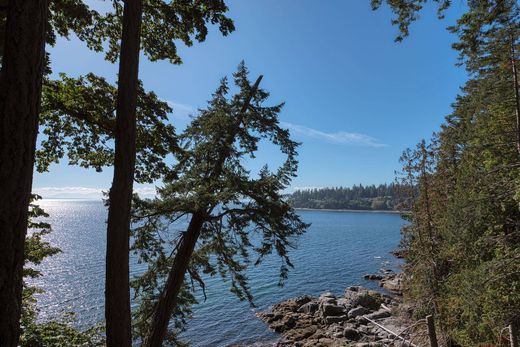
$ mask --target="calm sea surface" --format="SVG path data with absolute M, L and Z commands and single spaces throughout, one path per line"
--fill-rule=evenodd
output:
M 284 288 L 277 287 L 280 262 L 273 256 L 259 266 L 251 268 L 248 273 L 255 300 L 256 310 L 263 310 L 280 301 L 301 294 L 318 295 L 322 292 L 329 291 L 339 294 L 348 286 L 358 284 L 374 288 L 377 284 L 362 279 L 363 274 L 375 272 L 382 267 L 397 267 L 399 262 L 388 253 L 398 245 L 400 228 L 406 223 L 396 214 L 359 212 L 299 211 L 302 218 L 312 225 L 306 234 L 300 238 L 298 249 L 290 253 L 294 267 Z M 105 239 L 107 211 L 101 202 L 81 200 L 44 200 L 39 203 L 51 216 L 46 220 L 52 224 L 53 231 L 48 240 L 62 249 L 62 253 L 44 261 L 41 266 L 44 276 L 35 282 L 46 291 L 38 297 L 42 319 L 59 317 L 63 312 L 75 312 L 77 325 L 83 328 L 104 319 L 104 275 Z M 255 311 L 245 302 L 241 302 L 228 291 L 229 285 L 218 278 L 211 278 L 206 280 L 208 298 L 194 308 L 194 315 L 183 337 L 195 346 L 224 346 L 232 344 L 249 344 L 276 340 L 277 335 L 268 331 L 265 325 L 254 316 Z M 132 274 L 140 273 L 144 268 L 133 259 L 131 263 Z

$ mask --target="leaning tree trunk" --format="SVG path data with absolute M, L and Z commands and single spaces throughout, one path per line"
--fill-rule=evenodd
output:
M 182 237 L 174 261 L 174 263 L 169 273 L 165 287 L 158 302 L 154 313 L 150 332 L 143 346 L 152 347 L 160 347 L 166 335 L 170 318 L 174 309 L 177 305 L 178 299 L 178 295 L 184 281 L 184 277 L 187 270 L 204 221 L 204 212 L 199 212 L 193 214 L 186 232 Z
M 141 0 L 125 0 L 124 6 L 123 23 L 119 68 L 116 119 L 114 174 L 109 196 L 109 207 L 107 231 L 106 274 L 105 303 L 107 346 L 131 346 L 131 318 L 129 276 L 129 239 L 131 204 L 135 167 L 136 145 L 136 112 L 140 40 L 140 30 L 142 14 L 142 5 Z
M 179 245 L 163 291 L 156 305 L 153 316 L 150 331 L 144 343 L 145 347 L 160 347 L 166 335 L 170 318 L 174 310 L 178 303 L 178 296 L 182 286 L 194 249 L 207 215 L 211 213 L 212 208 L 209 205 L 192 215 L 187 231 L 183 234 Z M 263 76 L 260 75 L 247 96 L 232 129 L 224 140 L 223 147 L 219 157 L 216 161 L 213 169 L 207 180 L 212 181 L 218 179 L 222 172 L 226 160 L 230 154 L 232 146 L 238 132 L 244 116 L 250 104 L 251 100 L 256 93 Z
M 28 208 L 31 190 L 38 125 L 42 81 L 45 58 L 45 36 L 48 6 L 47 0 L 10 0 L 8 8 L 8 14 L 5 32 L 5 43 L 0 80 L 0 346 L 17 346 L 20 334 L 20 325 L 25 237 L 27 232 Z

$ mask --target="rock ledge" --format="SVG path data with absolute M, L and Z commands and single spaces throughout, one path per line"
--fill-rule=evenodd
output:
M 394 339 L 393 335 L 371 323 L 368 319 L 375 321 L 395 332 L 400 332 L 399 319 L 393 314 L 399 304 L 399 298 L 387 295 L 358 286 L 353 286 L 346 289 L 343 296 L 338 297 L 328 292 L 322 294 L 317 298 L 306 295 L 300 296 L 274 305 L 270 311 L 257 313 L 258 317 L 268 325 L 270 329 L 281 334 L 283 338 L 275 345 L 280 347 L 285 346 L 348 346 L 361 347 L 384 346 L 401 346 L 402 344 Z

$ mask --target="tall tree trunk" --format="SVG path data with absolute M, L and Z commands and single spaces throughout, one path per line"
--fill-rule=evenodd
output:
M 47 0 L 10 0 L 8 8 L 8 14 L 5 33 L 5 45 L 0 78 L 0 346 L 17 346 L 19 340 L 24 256 L 24 244 L 27 231 L 28 208 L 31 190 L 38 125 L 42 80 L 45 61 L 45 39 L 48 5 Z
M 516 62 L 515 42 L 514 37 L 511 30 L 510 40 L 511 60 L 514 88 L 515 104 L 516 126 L 516 145 L 518 154 L 520 155 L 520 100 L 519 91 L 518 76 Z
M 149 334 L 144 342 L 144 346 L 149 347 L 161 347 L 167 332 L 169 321 L 174 310 L 177 305 L 178 295 L 184 281 L 184 277 L 189 265 L 194 249 L 207 215 L 211 213 L 212 208 L 209 204 L 205 209 L 200 210 L 192 215 L 187 231 L 183 235 L 174 259 L 173 265 L 168 275 L 167 281 L 155 309 Z M 256 93 L 263 76 L 260 75 L 251 89 L 249 94 L 246 98 L 234 125 L 234 129 L 227 136 L 224 141 L 222 151 L 211 172 L 208 178 L 209 181 L 215 180 L 221 175 L 225 161 L 229 156 L 244 115 L 249 107 L 251 100 Z
M 136 145 L 136 112 L 140 41 L 140 31 L 142 16 L 142 0 L 124 0 L 123 27 L 119 67 L 116 118 L 115 151 L 114 173 L 112 185 L 109 196 L 109 207 L 107 231 L 106 274 L 105 301 L 105 309 L 107 346 L 131 346 L 131 318 L 129 276 L 129 239 L 131 204 L 135 167 Z

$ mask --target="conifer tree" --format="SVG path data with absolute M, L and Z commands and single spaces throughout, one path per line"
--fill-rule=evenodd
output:
M 116 107 L 115 145 L 114 158 L 114 171 L 112 184 L 109 194 L 109 205 L 107 225 L 106 271 L 105 276 L 105 311 L 107 346 L 132 346 L 129 274 L 130 212 L 134 178 L 136 150 L 136 108 L 138 89 L 138 79 L 142 6 L 142 0 L 125 0 L 122 21 L 121 47 L 119 57 L 118 89 Z
M 9 347 L 18 345 L 20 329 L 24 252 L 24 244 L 27 231 L 29 201 L 31 192 L 35 150 L 38 127 L 38 118 L 45 57 L 44 52 L 48 5 L 46 0 L 23 1 L 13 0 L 8 3 L 3 46 L 2 67 L 0 73 L 0 345 Z
M 220 31 L 225 35 L 234 30 L 233 22 L 224 15 L 228 8 L 222 0 L 213 0 L 202 3 L 198 1 L 172 1 L 150 0 L 143 3 L 144 22 L 140 31 L 143 39 L 140 45 L 150 60 L 167 59 L 171 62 L 177 64 L 181 62 L 176 51 L 175 41 L 179 39 L 189 46 L 193 44 L 193 38 L 202 42 L 208 33 L 207 24 L 211 23 L 219 26 Z M 114 11 L 103 14 L 90 10 L 81 0 L 65 1 L 57 0 L 49 3 L 49 9 L 44 11 L 48 16 L 48 26 L 47 31 L 41 29 L 42 37 L 53 46 L 58 35 L 67 37 L 71 31 L 90 48 L 100 52 L 106 48 L 106 59 L 113 62 L 119 57 L 123 18 L 122 1 L 113 1 Z M 92 153 L 73 151 L 72 156 L 81 156 L 84 165 L 97 164 Z M 36 143 L 36 133 L 27 132 L 15 140 L 13 131 L 5 131 L 14 136 L 5 136 L 6 141 L 14 142 L 31 137 L 32 142 Z M 16 208 L 24 216 L 28 208 L 28 197 L 22 206 L 15 201 L 6 201 L 6 205 L 12 209 Z M 8 277 L 14 272 L 18 273 L 16 282 L 21 289 L 22 278 L 20 265 L 15 269 L 8 269 Z M 2 30 L 9 17 L 5 9 L 0 9 L 0 27 Z M 71 110 L 74 104 L 69 104 L 66 114 L 82 115 L 82 109 Z M 132 89 L 137 90 L 137 76 L 132 84 L 121 83 Z M 59 152 L 57 156 L 44 155 L 53 162 L 64 155 Z M 89 140 L 97 138 L 96 133 L 79 138 Z M 147 155 L 155 161 L 152 165 L 161 165 L 156 161 L 160 155 Z M 125 191 L 131 191 L 131 180 L 127 180 Z M 25 235 L 27 228 L 26 224 L 22 223 L 20 231 Z M 10 38 L 17 39 L 16 35 L 12 36 L 7 29 L 7 43 Z M 30 191 L 30 186 L 27 182 L 21 191 Z M 40 92 L 34 88 L 31 92 L 40 97 Z M 31 156 L 30 160 L 34 163 L 34 153 L 25 152 Z M 106 163 L 109 158 L 104 157 L 97 161 Z M 4 42 L 0 41 L 0 49 L 4 52 Z M 125 73 L 119 76 L 124 79 L 131 76 Z M 86 142 L 81 148 L 87 148 L 91 143 Z M 11 301 L 19 307 L 20 301 Z M 56 117 L 47 119 L 51 124 Z M 38 116 L 36 112 L 35 124 L 38 124 Z M 121 102 L 126 107 L 132 103 Z M 77 124 L 77 119 L 73 119 L 72 124 Z M 5 242 L 6 247 L 10 247 L 10 242 Z M 101 95 L 91 93 L 95 98 Z M 59 129 L 56 124 L 50 128 Z M 15 195 L 5 193 L 4 197 Z M 45 72 L 50 72 L 48 64 Z M 10 253 L 11 249 L 6 249 L 6 254 Z M 7 62 L 7 53 L 3 61 Z M 7 151 L 9 146 L 2 147 Z M 135 92 L 131 100 L 136 98 Z M 151 176 L 156 176 L 160 173 L 155 173 Z M 118 136 L 115 132 L 111 136 Z M 63 138 L 59 135 L 54 138 Z M 129 336 L 129 327 L 126 335 Z M 54 112 L 59 113 L 59 108 Z M 108 45 L 102 44 L 108 41 Z M 88 126 L 93 129 L 96 126 Z
M 300 220 L 282 194 L 282 190 L 288 187 L 297 170 L 296 143 L 290 139 L 288 131 L 280 128 L 277 116 L 283 105 L 263 106 L 269 95 L 259 87 L 261 76 L 252 86 L 247 78 L 247 70 L 242 62 L 234 76 L 234 82 L 239 91 L 229 99 L 229 84 L 224 78 L 207 106 L 180 137 L 181 150 L 164 186 L 158 190 L 158 197 L 152 200 L 138 200 L 135 205 L 134 220 L 139 226 L 134 229 L 135 247 L 142 261 L 149 262 L 149 270 L 134 282 L 135 291 L 141 298 L 141 316 L 145 321 L 138 323 L 138 334 L 145 337 L 145 346 L 161 346 L 166 336 L 170 319 L 174 317 L 177 328 L 181 328 L 188 306 L 195 301 L 187 286 L 187 276 L 204 287 L 201 273 L 231 277 L 231 291 L 241 299 L 251 301 L 252 297 L 244 271 L 252 256 L 251 251 L 257 254 L 256 264 L 273 251 L 281 257 L 280 280 L 282 284 L 291 265 L 287 250 L 292 247 L 294 238 L 304 232 L 307 225 Z M 244 157 L 254 157 L 261 139 L 267 139 L 280 148 L 287 160 L 273 173 L 265 166 L 256 177 L 241 165 Z M 172 225 L 183 218 L 187 219 L 187 228 L 179 234 L 171 231 Z M 169 335 L 169 341 L 174 343 L 175 333 Z
M 416 319 L 435 312 L 445 346 L 474 346 L 499 343 L 504 327 L 520 323 L 520 219 L 518 179 L 519 175 L 519 103 L 517 66 L 518 62 L 519 8 L 516 0 L 476 0 L 467 2 L 467 10 L 450 30 L 460 39 L 453 47 L 460 52 L 460 64 L 465 66 L 470 78 L 463 88 L 439 133 L 434 136 L 431 145 L 420 144 L 416 151 L 407 151 L 403 157 L 405 177 L 411 178 L 417 189 L 413 197 L 411 214 L 407 216 L 411 223 L 403 231 L 403 244 L 406 248 L 406 272 L 405 299 L 414 306 Z M 399 1 L 385 1 L 398 16 L 393 22 L 400 25 L 401 39 L 408 34 L 408 27 L 417 17 L 427 0 Z M 450 5 L 449 1 L 429 1 L 438 3 L 441 13 Z M 384 1 L 372 1 L 378 7 Z M 428 161 L 421 160 L 426 152 Z

